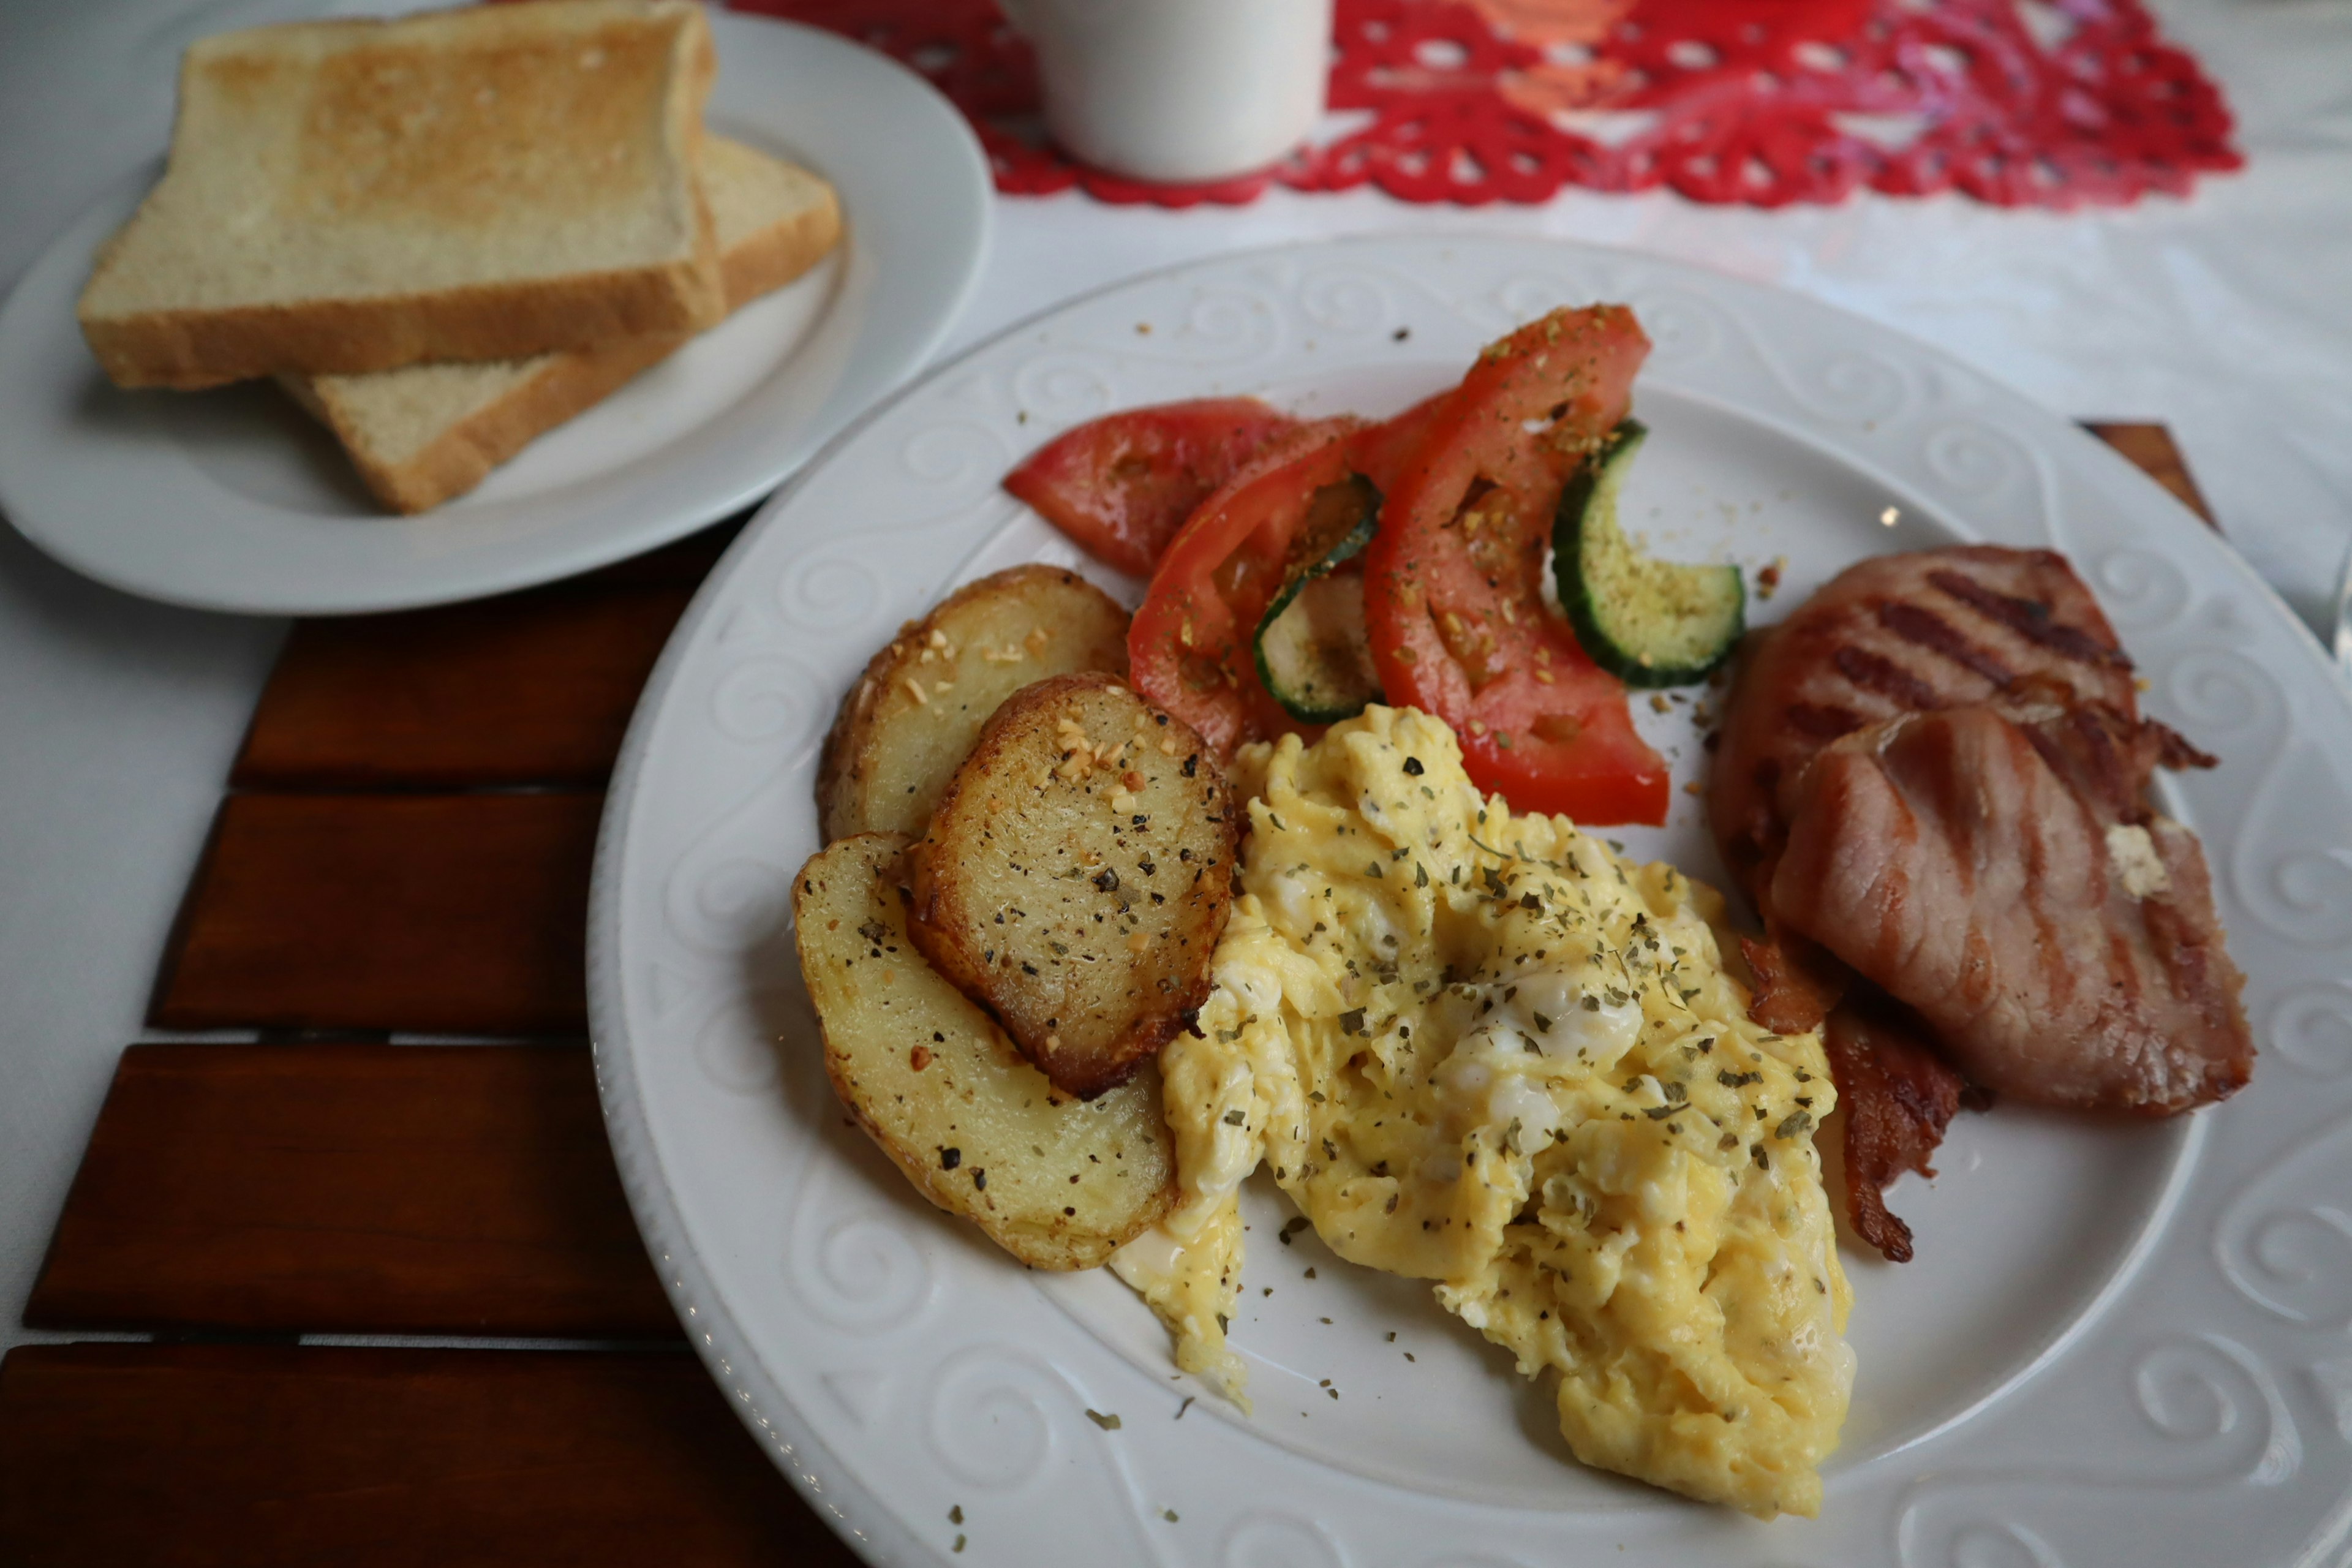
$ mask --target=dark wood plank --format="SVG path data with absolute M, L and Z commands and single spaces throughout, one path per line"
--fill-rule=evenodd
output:
M 609 771 L 648 672 L 692 593 L 691 584 L 593 589 L 564 588 L 401 615 L 298 622 L 261 698 L 231 783 L 241 787 L 455 787 L 529 784 L 600 784 Z
M 2168 428 L 2162 424 L 2086 420 L 2084 426 L 2173 493 L 2210 526 L 2220 531 L 2220 525 L 2207 505 Z
M 583 949 L 587 889 L 602 795 L 584 794 L 427 795 L 255 795 L 228 796 L 182 914 L 180 931 L 151 1017 L 159 1026 L 181 1028 L 246 1026 L 523 1036 L 579 1036 L 585 1028 Z
M 846 1568 L 856 1562 L 755 1446 L 692 1356 L 234 1346 L 87 1344 L 16 1348 L 0 1365 L 0 1560 L 19 1568 L 133 1564 L 147 1568 L 273 1568 L 277 1565 L 406 1568 L 421 1563 L 725 1565 L 792 1563 Z
M 630 1217 L 605 1138 L 588 1051 L 577 1046 L 173 1045 L 134 1046 L 125 1051 L 24 1316 L 32 1327 L 376 1332 L 656 1339 L 679 1331 Z

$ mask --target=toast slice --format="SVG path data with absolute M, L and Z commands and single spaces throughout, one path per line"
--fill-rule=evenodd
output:
M 195 387 L 278 372 L 356 373 L 427 361 L 512 358 L 628 337 L 698 331 L 725 314 L 715 237 L 694 177 L 704 102 L 716 68 L 707 20 L 692 0 L 524 0 L 389 20 L 289 24 L 222 35 L 191 46 L 183 60 L 172 152 L 163 178 L 100 253 L 77 311 L 88 342 L 107 374 L 121 385 Z
M 687 334 L 647 334 L 580 350 L 513 360 L 425 364 L 362 374 L 278 377 L 289 392 L 336 435 L 373 495 L 396 512 L 416 513 L 464 494 L 540 435 L 593 405 L 687 341 Z M 707 136 L 698 178 L 714 222 L 729 311 L 790 282 L 830 252 L 841 234 L 838 205 L 830 184 L 804 170 L 736 142 Z

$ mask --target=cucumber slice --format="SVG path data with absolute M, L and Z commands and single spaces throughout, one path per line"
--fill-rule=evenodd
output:
M 1375 531 L 1381 498 L 1370 482 L 1360 476 L 1318 493 L 1294 548 L 1286 585 L 1273 597 L 1256 629 L 1254 652 L 1261 681 L 1288 714 L 1305 722 L 1329 723 L 1351 717 L 1381 696 L 1366 631 L 1361 574 L 1335 572 L 1364 549 Z
M 1290 588 L 1261 626 L 1255 658 L 1263 682 L 1288 713 L 1305 722 L 1330 723 L 1353 716 L 1382 695 L 1370 661 L 1360 573 L 1303 577 Z
M 1561 605 L 1584 650 L 1601 666 L 1633 688 L 1660 688 L 1700 682 L 1729 657 L 1744 630 L 1745 589 L 1737 565 L 1690 565 L 1660 561 L 1641 552 L 1625 538 L 1618 520 L 1618 500 L 1633 458 L 1646 436 L 1646 428 L 1629 417 L 1613 431 L 1610 443 L 1570 480 L 1561 496 L 1554 530 L 1555 571 Z

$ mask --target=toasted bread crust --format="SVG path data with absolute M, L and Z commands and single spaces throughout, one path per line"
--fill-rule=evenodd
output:
M 730 311 L 801 277 L 830 253 L 842 236 L 843 228 L 836 194 L 827 185 L 818 205 L 727 251 L 720 259 L 724 294 Z
M 674 263 L 634 272 L 611 272 L 369 300 L 331 300 L 214 310 L 163 311 L 82 322 L 86 338 L 106 374 L 121 386 L 194 389 L 278 373 L 358 374 L 439 360 L 477 361 L 522 358 L 551 352 L 592 349 L 619 337 L 686 336 L 724 318 L 725 296 L 715 255 L 706 263 Z
M 622 339 L 591 350 L 545 357 L 536 374 L 509 395 L 476 411 L 404 462 L 388 463 L 374 458 L 331 390 L 306 378 L 286 378 L 289 390 L 337 436 L 369 489 L 392 510 L 410 514 L 424 511 L 473 489 L 492 471 L 543 433 L 592 406 L 687 342 L 683 336 Z

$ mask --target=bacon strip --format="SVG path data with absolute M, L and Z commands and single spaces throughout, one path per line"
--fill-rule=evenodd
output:
M 1953 1117 L 1965 1103 L 1977 1110 L 1990 1102 L 1935 1054 L 1916 1021 L 1880 995 L 1860 995 L 1843 1002 L 1829 1016 L 1823 1042 L 1846 1124 L 1843 1147 L 1848 1215 L 1855 1233 L 1891 1262 L 1907 1262 L 1914 1254 L 1910 1226 L 1885 1208 L 1884 1190 L 1906 1170 L 1932 1178 L 1931 1158 Z
M 1742 938 L 1739 945 L 1756 981 L 1748 1012 L 1751 1021 L 1779 1034 L 1801 1034 L 1817 1031 L 1843 996 L 1853 976 L 1830 952 L 1802 937 L 1780 930 L 1768 921 L 1765 940 Z

